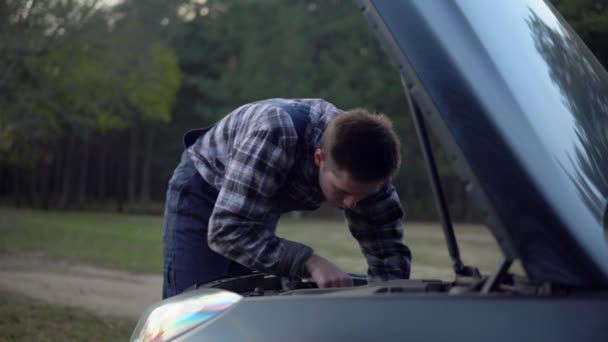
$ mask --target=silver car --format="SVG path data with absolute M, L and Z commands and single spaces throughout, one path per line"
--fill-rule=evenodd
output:
M 455 273 L 454 281 L 410 279 L 368 285 L 364 277 L 354 276 L 356 287 L 347 289 L 318 289 L 309 280 L 291 281 L 260 273 L 198 285 L 195 289 L 156 304 L 143 314 L 132 336 L 133 341 L 424 341 L 432 340 L 481 341 L 608 341 L 608 247 L 605 238 L 608 184 L 608 74 L 550 4 L 541 0 L 360 0 L 356 2 L 400 73 L 427 164 Z M 482 274 L 472 265 L 462 264 L 427 135 L 430 130 L 435 134 L 484 217 L 504 256 L 492 274 Z M 519 260 L 527 276 L 514 275 L 510 267 Z

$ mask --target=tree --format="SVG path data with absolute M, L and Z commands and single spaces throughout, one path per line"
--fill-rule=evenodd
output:
M 62 112 L 52 99 L 52 92 L 46 83 L 47 76 L 57 71 L 47 64 L 57 49 L 61 49 L 67 41 L 76 37 L 79 30 L 90 18 L 95 8 L 95 1 L 17 1 L 7 0 L 0 5 L 0 36 L 2 40 L 0 58 L 3 67 L 0 71 L 0 144 L 0 162 L 14 166 L 13 190 L 19 203 L 19 196 L 24 192 L 19 187 L 25 175 L 18 169 L 44 170 L 50 162 L 49 146 L 54 145 L 62 131 L 60 123 Z M 37 173 L 32 171 L 30 175 L 30 190 L 34 190 L 40 179 Z
M 581 37 L 605 68 L 608 68 L 608 2 L 601 0 L 554 0 L 553 2 L 564 17 Z
M 378 44 L 363 17 L 352 1 L 279 1 L 275 0 L 257 1 L 209 1 L 199 7 L 192 8 L 193 17 L 186 24 L 181 36 L 177 37 L 175 45 L 184 77 L 175 109 L 180 113 L 194 113 L 198 116 L 180 117 L 184 122 L 195 122 L 195 126 L 204 126 L 218 120 L 230 111 L 244 103 L 272 97 L 322 97 L 345 109 L 361 106 L 389 114 L 402 138 L 404 165 L 395 182 L 404 201 L 412 217 L 433 217 L 434 211 L 416 136 L 410 120 L 399 76 Z M 466 201 L 464 191 L 454 191 L 453 203 Z M 453 187 L 461 186 L 456 177 L 452 177 L 448 186 Z M 442 159 L 442 168 L 452 175 L 446 160 Z
M 31 193 L 54 191 L 60 195 L 55 203 L 62 207 L 72 200 L 72 187 L 76 184 L 79 203 L 84 201 L 87 193 L 91 147 L 96 139 L 100 140 L 115 132 L 130 128 L 134 131 L 141 130 L 152 138 L 154 132 L 140 129 L 143 124 L 169 121 L 172 101 L 179 82 L 179 72 L 175 55 L 158 35 L 144 40 L 138 38 L 150 32 L 145 26 L 123 18 L 117 10 L 100 7 L 93 1 L 48 0 L 20 2 L 8 1 L 0 5 L 0 16 L 5 19 L 0 34 L 7 43 L 1 45 L 3 62 L 7 67 L 0 71 L 0 102 L 2 110 L 0 117 L 0 170 L 6 170 L 15 177 L 12 192 L 18 199 L 23 190 L 16 188 L 27 184 Z M 105 189 L 105 153 L 100 153 L 101 172 L 92 172 L 101 179 L 101 187 Z M 96 144 L 102 152 L 106 152 L 107 143 Z M 43 202 L 49 202 L 49 196 L 43 195 Z M 146 142 L 152 143 L 154 139 L 146 138 Z

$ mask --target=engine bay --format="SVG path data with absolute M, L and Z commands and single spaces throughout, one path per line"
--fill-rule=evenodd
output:
M 467 294 L 489 294 L 483 292 L 484 284 L 488 281 L 488 277 L 458 277 L 453 281 L 409 279 L 401 279 L 368 284 L 366 276 L 350 274 L 353 279 L 354 287 L 350 288 L 319 288 L 311 279 L 290 280 L 284 277 L 262 273 L 254 273 L 246 275 L 222 279 L 194 286 L 188 290 L 204 288 L 217 288 L 237 293 L 245 297 L 321 295 L 336 296 L 399 294 L 445 293 L 450 295 Z M 564 289 L 559 289 L 549 284 L 541 284 L 532 282 L 526 278 L 518 275 L 508 274 L 492 292 L 493 294 L 548 295 L 558 293 L 564 293 Z

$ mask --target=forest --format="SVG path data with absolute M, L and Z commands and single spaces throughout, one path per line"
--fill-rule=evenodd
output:
M 64 210 L 103 210 L 139 213 L 161 213 L 168 179 L 178 162 L 182 149 L 181 136 L 186 130 L 211 124 L 242 104 L 266 98 L 324 98 L 340 108 L 364 107 L 391 116 L 401 138 L 403 161 L 401 170 L 394 180 L 409 220 L 435 220 L 436 212 L 422 157 L 398 74 L 377 42 L 360 11 L 352 0 L 33 0 L 3 0 L 0 4 L 0 203 L 4 206 Z M 553 0 L 553 4 L 581 37 L 604 66 L 608 66 L 608 0 Z M 459 221 L 477 221 L 478 213 L 436 143 L 439 171 L 452 215 Z

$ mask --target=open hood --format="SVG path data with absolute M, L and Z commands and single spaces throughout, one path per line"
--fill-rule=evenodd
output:
M 608 288 L 608 247 L 604 236 L 608 183 L 608 75 L 579 38 L 551 6 L 541 0 L 480 1 L 472 0 L 430 1 L 426 0 L 357 0 L 403 78 L 406 89 L 437 136 L 481 211 L 507 259 L 520 259 L 530 279 L 580 287 Z

